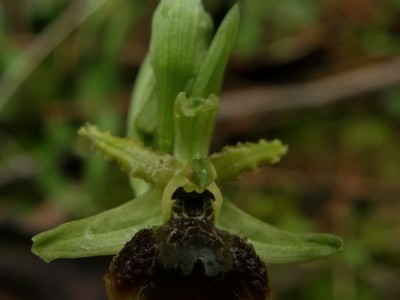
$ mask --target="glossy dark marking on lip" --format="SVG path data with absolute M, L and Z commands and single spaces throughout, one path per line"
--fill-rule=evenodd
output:
M 262 300 L 269 299 L 270 293 L 266 266 L 256 254 L 253 246 L 244 239 L 214 226 L 212 205 L 213 195 L 207 191 L 201 194 L 194 192 L 187 193 L 181 187 L 173 195 L 174 202 L 170 221 L 163 226 L 140 230 L 124 247 L 114 259 L 105 278 L 110 299 L 114 300 L 137 299 L 143 300 L 216 299 L 238 300 L 253 299 Z

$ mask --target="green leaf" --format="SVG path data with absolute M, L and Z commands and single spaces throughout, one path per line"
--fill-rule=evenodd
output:
M 261 139 L 258 143 L 240 143 L 235 146 L 230 146 L 224 147 L 222 151 L 211 155 L 209 160 L 214 164 L 217 174 L 217 183 L 221 184 L 225 182 L 237 179 L 244 171 L 255 171 L 261 164 L 270 163 L 270 164 L 277 163 L 280 159 L 287 151 L 287 147 L 277 140 L 270 142 Z
M 150 54 L 152 67 L 156 78 L 158 109 L 158 118 L 159 124 L 158 128 L 159 146 L 161 150 L 172 153 L 174 140 L 174 131 L 173 114 L 174 102 L 179 92 L 185 91 L 189 80 L 194 77 L 197 70 L 205 54 L 211 37 L 212 21 L 209 15 L 205 12 L 201 0 L 187 0 L 183 1 L 169 0 L 162 0 L 159 5 L 153 17 L 152 32 L 152 37 L 150 47 Z
M 97 149 L 101 151 L 106 158 L 117 161 L 125 172 L 132 176 L 138 177 L 158 187 L 165 187 L 168 182 L 180 168 L 181 164 L 172 156 L 168 154 L 164 154 L 145 147 L 139 142 L 134 140 L 112 136 L 109 132 L 100 132 L 95 125 L 87 124 L 79 129 L 79 134 L 88 138 L 94 145 Z
M 340 237 L 328 234 L 318 234 L 314 233 L 300 234 L 286 231 L 275 227 L 259 220 L 242 211 L 226 198 L 224 198 L 219 220 L 218 226 L 224 229 L 240 235 L 246 236 L 255 248 L 257 254 L 267 263 L 277 264 L 280 263 L 298 263 L 316 260 L 331 256 L 343 250 L 343 243 Z
M 175 135 L 174 156 L 179 160 L 185 162 L 189 162 L 195 159 L 206 158 L 208 155 L 211 141 L 214 131 L 217 112 L 219 105 L 219 100 L 215 95 L 210 95 L 207 99 L 198 97 L 196 98 L 187 98 L 185 93 L 181 92 L 178 96 L 175 102 L 174 114 L 175 122 Z
M 189 94 L 192 97 L 205 97 L 211 94 L 219 95 L 226 65 L 231 54 L 239 27 L 240 17 L 239 5 L 237 4 L 233 6 L 224 19 L 217 32 L 209 48 L 206 56 L 202 63 L 196 76 Z
M 143 128 L 138 120 L 143 114 L 155 116 L 156 114 L 156 105 L 151 105 L 152 102 L 156 102 L 156 97 L 155 88 L 156 86 L 154 74 L 152 69 L 149 55 L 147 55 L 142 64 L 133 89 L 128 115 L 127 130 L 127 136 L 144 142 L 144 133 L 150 134 L 150 128 L 156 127 L 157 119 L 147 120 L 146 128 Z
M 94 216 L 63 224 L 53 229 L 41 233 L 33 237 L 33 241 L 32 252 L 39 256 L 47 262 L 61 258 L 74 258 L 116 254 L 135 233 L 146 226 L 161 225 L 161 202 L 162 192 L 159 190 L 152 190 L 144 195 L 113 209 L 104 212 Z

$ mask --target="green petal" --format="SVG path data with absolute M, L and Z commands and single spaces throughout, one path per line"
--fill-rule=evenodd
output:
M 210 161 L 214 164 L 217 174 L 217 182 L 218 184 L 237 179 L 244 171 L 255 171 L 261 164 L 270 163 L 270 164 L 277 163 L 280 159 L 287 151 L 287 147 L 277 140 L 270 142 L 262 140 L 257 143 L 240 143 L 235 146 L 230 146 L 224 147 L 220 153 L 217 153 L 210 156 Z
M 343 243 L 340 237 L 328 234 L 320 234 L 312 233 L 300 234 L 286 231 L 275 227 L 259 220 L 242 211 L 226 198 L 224 200 L 220 215 L 218 226 L 224 229 L 240 235 L 246 236 L 253 245 L 258 255 L 267 263 L 271 263 L 275 264 L 282 263 L 300 263 L 325 258 L 335 254 L 343 250 Z
M 205 55 L 210 41 L 212 26 L 212 21 L 209 15 L 205 12 L 201 0 L 162 0 L 159 5 L 153 17 L 152 32 L 152 37 L 150 47 L 150 57 L 156 80 L 158 108 L 158 118 L 159 124 L 158 128 L 159 144 L 160 149 L 172 154 L 173 146 L 173 136 L 174 132 L 173 113 L 174 102 L 179 92 L 185 91 L 189 80 L 193 78 L 199 66 Z
M 125 172 L 132 176 L 138 177 L 158 187 L 164 187 L 179 169 L 181 166 L 179 162 L 171 155 L 158 152 L 145 147 L 140 143 L 132 139 L 122 138 L 113 136 L 108 132 L 102 132 L 95 126 L 87 124 L 79 129 L 79 134 L 87 138 L 93 142 L 94 146 L 104 154 L 106 158 L 117 161 Z
M 47 262 L 61 258 L 74 258 L 116 254 L 135 233 L 144 227 L 161 224 L 161 202 L 162 192 L 158 190 L 152 190 L 144 195 L 113 209 L 104 212 L 94 216 L 63 224 L 55 228 L 39 234 L 33 237 L 33 243 L 32 252 L 39 256 Z
M 202 63 L 194 81 L 190 93 L 190 97 L 206 97 L 211 94 L 219 95 L 225 69 L 227 63 L 232 51 L 239 26 L 240 16 L 239 5 L 237 4 L 233 6 L 224 19 L 217 32 L 209 48 L 206 56 Z

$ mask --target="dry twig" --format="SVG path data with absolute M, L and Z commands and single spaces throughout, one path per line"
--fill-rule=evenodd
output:
M 241 118 L 252 117 L 260 117 L 272 111 L 300 108 L 310 108 L 325 105 L 369 92 L 380 90 L 400 83 L 400 56 L 393 59 L 360 68 L 324 78 L 309 82 L 296 84 L 291 84 L 279 86 L 262 86 L 253 88 L 236 90 L 230 91 L 223 94 L 219 119 L 222 122 Z

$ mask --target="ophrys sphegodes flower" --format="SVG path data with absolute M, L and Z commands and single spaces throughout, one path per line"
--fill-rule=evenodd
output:
M 278 162 L 288 148 L 276 140 L 269 142 L 262 140 L 256 143 L 241 143 L 223 148 L 219 153 L 208 155 L 219 103 L 218 97 L 227 61 L 232 49 L 239 24 L 239 8 L 236 4 L 228 13 L 211 40 L 213 30 L 210 16 L 205 12 L 200 0 L 161 0 L 154 16 L 150 49 L 139 72 L 133 95 L 134 100 L 129 111 L 127 138 L 116 137 L 89 124 L 79 130 L 80 135 L 88 138 L 105 157 L 117 161 L 130 178 L 138 197 L 120 206 L 91 217 L 67 223 L 35 236 L 32 251 L 47 261 L 55 259 L 117 254 L 106 277 L 108 293 L 111 299 L 192 299 L 249 299 L 264 299 L 269 297 L 268 277 L 265 264 L 305 262 L 330 256 L 342 249 L 342 239 L 328 234 L 298 234 L 279 229 L 250 216 L 235 206 L 219 191 L 225 182 L 236 180 L 243 172 L 254 171 L 262 164 Z
M 166 299 L 225 299 L 229 300 L 252 299 L 268 300 L 270 293 L 266 266 L 256 254 L 252 245 L 247 242 L 246 238 L 234 235 L 227 231 L 216 228 L 213 221 L 213 206 L 214 196 L 207 190 L 201 193 L 195 191 L 187 192 L 180 186 L 173 195 L 173 203 L 171 219 L 164 225 L 140 230 L 124 247 L 114 259 L 105 278 L 110 299 Z

